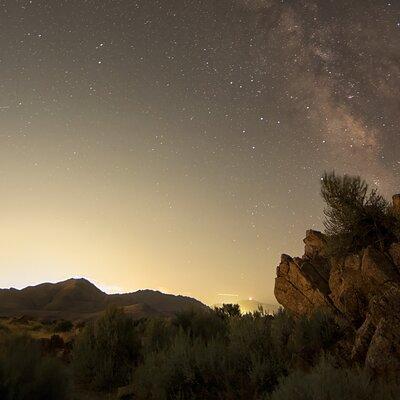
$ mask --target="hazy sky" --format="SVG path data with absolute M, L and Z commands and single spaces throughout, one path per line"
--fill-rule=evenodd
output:
M 235 0 L 85 0 L 29 1 L 3 0 L 0 5 L 0 270 L 0 287 L 19 287 L 44 281 L 55 281 L 74 276 L 85 276 L 108 290 L 128 291 L 143 288 L 155 288 L 174 293 L 187 294 L 211 303 L 230 300 L 221 293 L 272 301 L 275 270 L 281 253 L 301 254 L 305 229 L 321 227 L 320 176 L 325 169 L 362 175 L 388 195 L 400 190 L 400 1 L 367 0 Z

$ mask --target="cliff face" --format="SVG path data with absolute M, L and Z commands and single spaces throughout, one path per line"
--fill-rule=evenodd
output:
M 352 342 L 351 360 L 363 362 L 377 373 L 395 372 L 400 373 L 400 243 L 393 243 L 387 252 L 381 252 L 372 247 L 368 247 L 355 254 L 348 254 L 342 257 L 326 257 L 326 237 L 320 232 L 308 230 L 304 239 L 305 253 L 301 258 L 282 255 L 281 262 L 277 268 L 277 275 L 275 283 L 275 296 L 280 304 L 297 315 L 309 315 L 318 309 L 328 309 L 346 319 L 354 327 L 355 336 Z

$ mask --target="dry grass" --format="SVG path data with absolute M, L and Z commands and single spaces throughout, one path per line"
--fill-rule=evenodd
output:
M 76 335 L 75 328 L 69 332 L 55 332 L 54 328 L 57 322 L 49 324 L 45 324 L 33 318 L 6 318 L 2 317 L 4 318 L 0 318 L 0 332 L 6 333 L 17 334 L 26 334 L 30 336 L 35 339 L 49 339 L 55 334 L 59 335 L 65 342 L 72 340 Z

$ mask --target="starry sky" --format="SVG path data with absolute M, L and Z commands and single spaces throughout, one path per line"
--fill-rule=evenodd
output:
M 152 288 L 196 297 L 209 304 L 251 297 L 272 303 L 275 269 L 281 253 L 302 254 L 302 239 L 307 228 L 321 228 L 322 205 L 319 195 L 320 177 L 324 170 L 361 175 L 388 197 L 400 189 L 400 0 L 210 0 L 4 0 L 0 2 L 0 223 L 0 287 L 18 287 L 82 275 L 110 292 Z

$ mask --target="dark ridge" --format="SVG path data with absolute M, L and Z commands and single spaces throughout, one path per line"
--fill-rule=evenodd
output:
M 16 289 L 0 289 L 0 316 L 14 316 L 27 315 L 35 317 L 42 317 L 76 319 L 87 319 L 95 316 L 104 311 L 108 306 L 113 305 L 125 308 L 127 312 L 138 317 L 153 315 L 170 316 L 180 311 L 192 308 L 197 309 L 207 309 L 205 305 L 196 299 L 184 296 L 177 296 L 147 289 L 125 294 L 106 294 L 89 281 L 83 278 L 78 279 L 70 279 L 56 283 L 44 283 L 34 286 L 30 286 L 20 290 Z

